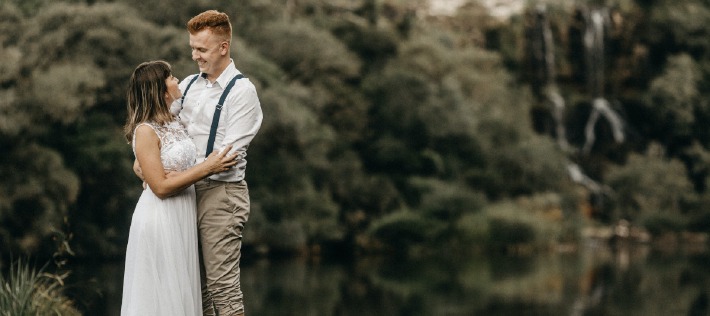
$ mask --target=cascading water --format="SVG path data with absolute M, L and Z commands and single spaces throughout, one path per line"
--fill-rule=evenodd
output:
M 609 14 L 606 8 L 599 9 L 584 10 L 585 28 L 583 36 L 583 40 L 585 57 L 585 71 L 589 92 L 593 98 L 591 112 L 585 127 L 585 143 L 582 150 L 585 154 L 589 153 L 596 139 L 594 128 L 600 116 L 606 118 L 610 125 L 614 139 L 618 143 L 622 143 L 624 139 L 623 121 L 618 114 L 614 111 L 609 102 L 605 97 L 604 89 L 605 81 L 605 74 L 604 70 L 605 66 L 605 30 L 609 23 Z
M 605 28 L 608 24 L 608 11 L 604 9 L 587 10 L 582 8 L 583 22 L 582 46 L 584 47 L 584 67 L 580 70 L 584 72 L 586 81 L 592 100 L 592 110 L 587 120 L 585 128 L 585 142 L 581 152 L 585 154 L 589 153 L 596 139 L 594 128 L 600 117 L 606 118 L 610 123 L 615 141 L 620 142 L 624 141 L 623 122 L 604 96 L 605 75 L 604 77 L 605 60 L 604 56 Z M 534 75 L 533 87 L 544 103 L 550 105 L 551 115 L 555 122 L 555 135 L 558 145 L 565 151 L 573 151 L 566 138 L 565 125 L 565 100 L 560 92 L 557 80 L 555 56 L 555 44 L 548 17 L 547 9 L 544 3 L 536 6 L 527 33 Z M 610 189 L 598 183 L 584 173 L 583 168 L 573 161 L 569 161 L 566 166 L 570 177 L 573 181 L 585 187 L 596 196 L 600 197 L 609 193 Z
M 605 8 L 591 9 L 579 6 L 569 33 L 574 33 L 566 42 L 570 44 L 572 71 L 573 76 L 585 75 L 574 78 L 583 80 L 573 80 L 572 85 L 585 84 L 586 90 L 591 102 L 591 110 L 584 126 L 584 143 L 579 151 L 569 156 L 566 164 L 567 172 L 571 180 L 587 189 L 589 201 L 594 209 L 594 216 L 606 216 L 603 205 L 613 193 L 609 187 L 595 181 L 586 174 L 582 166 L 574 162 L 575 157 L 580 158 L 589 157 L 596 140 L 595 127 L 600 118 L 607 120 L 616 143 L 623 143 L 625 138 L 623 121 L 606 97 L 605 88 L 606 80 L 605 76 L 606 60 L 605 44 L 608 30 L 611 26 L 609 10 Z M 551 111 L 557 127 L 556 135 L 559 146 L 570 153 L 574 151 L 564 138 L 564 113 L 565 101 L 560 93 L 555 72 L 554 45 L 545 7 L 540 5 L 535 8 L 535 14 L 528 30 L 528 40 L 535 43 L 529 43 L 536 82 L 531 83 L 536 95 L 540 96 L 542 101 L 552 105 Z M 591 309 L 602 303 L 608 287 L 603 283 L 597 283 L 576 299 L 569 315 L 575 316 L 584 315 Z M 615 227 L 628 229 L 628 222 L 621 220 Z M 614 236 L 623 236 L 616 230 Z
M 558 144 L 564 151 L 570 147 L 567 141 L 564 123 L 565 101 L 559 92 L 559 88 L 556 82 L 555 52 L 554 40 L 547 15 L 547 10 L 545 5 L 536 5 L 534 19 L 534 25 L 529 34 L 532 58 L 535 68 L 535 79 L 543 85 L 538 94 L 544 98 L 544 102 L 551 106 L 551 111 L 555 126 L 555 136 Z
M 610 124 L 614 138 L 617 143 L 624 142 L 623 122 L 619 116 L 611 107 L 609 101 L 602 97 L 596 97 L 592 102 L 592 111 L 588 119 L 585 129 L 586 142 L 583 148 L 583 153 L 589 153 L 590 150 L 596 139 L 594 131 L 594 127 L 600 115 L 605 117 Z

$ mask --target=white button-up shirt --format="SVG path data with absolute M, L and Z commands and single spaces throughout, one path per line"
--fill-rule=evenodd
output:
M 255 87 L 248 78 L 242 78 L 237 80 L 227 96 L 222 108 L 213 148 L 219 151 L 229 145 L 233 145 L 232 152 L 239 152 L 237 165 L 228 171 L 213 175 L 209 178 L 214 180 L 231 182 L 243 180 L 245 176 L 247 148 L 261 126 L 263 115 Z M 187 129 L 198 150 L 198 162 L 204 161 L 207 143 L 216 106 L 226 86 L 233 77 L 240 74 L 232 61 L 214 83 L 210 82 L 200 73 L 198 78 L 190 87 L 184 99 L 184 105 L 179 98 L 171 106 L 171 112 L 179 117 L 181 122 Z M 194 75 L 190 75 L 181 81 L 179 87 L 183 92 Z

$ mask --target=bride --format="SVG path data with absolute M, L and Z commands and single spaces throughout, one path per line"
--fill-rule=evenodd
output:
M 195 165 L 196 148 L 180 123 L 170 114 L 169 105 L 181 95 L 177 80 L 171 73 L 171 66 L 162 60 L 141 63 L 134 71 L 129 82 L 127 97 L 128 103 L 128 117 L 124 130 L 126 138 L 131 144 L 147 185 L 138 201 L 132 217 L 126 254 L 121 315 L 202 315 L 202 298 L 200 290 L 200 283 L 194 183 L 203 178 L 226 170 L 235 165 L 236 154 L 228 155 L 229 147 L 220 153 L 214 152 L 202 163 Z M 167 176 L 165 171 L 177 171 Z

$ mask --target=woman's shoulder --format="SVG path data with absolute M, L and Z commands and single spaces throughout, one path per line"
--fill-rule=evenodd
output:
M 138 134 L 140 129 L 144 129 L 143 133 L 149 133 L 157 135 L 161 140 L 169 135 L 184 132 L 186 131 L 180 122 L 176 120 L 173 120 L 162 123 L 151 121 L 143 122 L 136 125 L 136 127 L 134 135 Z
M 134 131 L 134 140 L 137 138 L 151 137 L 155 137 L 159 135 L 159 126 L 153 123 L 149 122 L 143 122 L 138 124 L 137 124 Z
M 147 122 L 143 122 L 136 125 L 133 135 L 132 148 L 135 154 L 136 150 L 136 146 L 138 142 L 145 144 L 157 143 L 160 147 L 160 135 L 158 131 L 154 125 Z
M 179 122 L 175 120 L 165 122 L 161 123 L 153 121 L 150 121 L 142 122 L 136 125 L 136 131 L 137 131 L 139 127 L 144 126 L 148 127 L 154 131 L 156 133 L 160 134 L 164 133 L 169 130 L 174 129 L 181 125 Z
M 152 130 L 155 131 L 159 126 L 156 124 L 152 122 L 142 122 L 137 124 L 136 123 L 135 130 L 136 132 L 140 130 L 144 130 L 144 131 L 148 130 Z

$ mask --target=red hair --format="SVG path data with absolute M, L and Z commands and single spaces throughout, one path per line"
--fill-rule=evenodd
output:
M 196 15 L 187 22 L 187 28 L 191 35 L 206 29 L 211 30 L 215 35 L 223 37 L 228 41 L 231 41 L 232 31 L 232 27 L 227 14 L 225 13 L 214 10 L 209 10 Z

